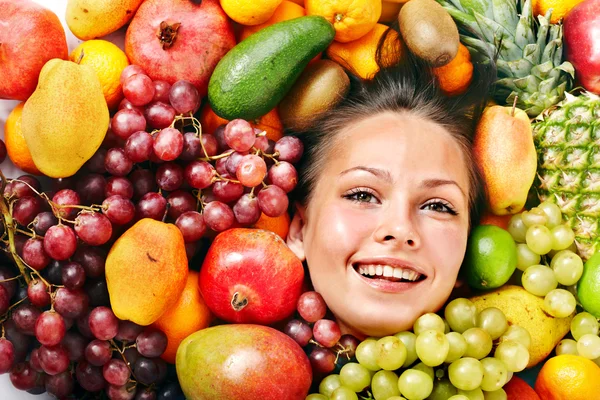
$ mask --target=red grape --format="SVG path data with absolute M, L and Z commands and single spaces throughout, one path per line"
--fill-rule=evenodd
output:
M 309 360 L 311 364 L 313 371 L 320 374 L 328 374 L 332 372 L 335 368 L 336 354 L 330 350 L 326 348 L 315 346 L 311 352 L 309 356 Z
M 43 240 L 45 253 L 52 258 L 60 261 L 68 259 L 74 254 L 77 247 L 77 239 L 73 229 L 64 225 L 56 225 L 49 228 Z
M 338 342 L 344 349 L 344 354 L 349 360 L 355 356 L 356 349 L 360 343 L 358 339 L 352 335 L 348 334 L 344 334 L 346 335 L 342 335 Z
M 183 149 L 181 154 L 179 158 L 186 161 L 191 161 L 201 157 L 202 153 L 201 141 L 195 132 L 187 132 L 183 134 Z
M 126 140 L 135 132 L 145 130 L 147 121 L 142 113 L 138 110 L 125 108 L 118 111 L 113 117 L 111 121 L 111 130 L 118 138 Z
M 57 285 L 62 285 L 62 266 L 63 262 L 55 260 L 51 260 L 50 264 L 48 266 L 44 271 L 46 279 L 49 283 Z
M 87 276 L 91 278 L 96 278 L 104 276 L 106 255 L 106 251 L 98 247 L 88 246 L 80 246 L 77 250 L 72 259 L 83 267 Z
M 74 379 L 69 371 L 67 371 L 54 375 L 47 376 L 45 379 L 45 388 L 48 393 L 54 395 L 55 397 L 60 399 L 65 398 L 73 392 L 74 386 Z
M 29 282 L 27 289 L 27 295 L 32 305 L 39 307 L 44 307 L 50 304 L 51 299 L 48 291 L 49 289 L 43 281 L 38 279 L 34 279 Z
M 14 365 L 10 371 L 9 377 L 14 387 L 20 390 L 28 390 L 32 389 L 36 386 L 37 382 L 40 377 L 40 373 L 34 370 L 28 362 L 24 361 Z
M 22 250 L 22 257 L 26 264 L 39 271 L 46 267 L 50 262 L 50 258 L 44 249 L 43 239 L 37 238 L 31 238 L 26 240 Z
M 222 175 L 227 174 L 229 174 L 227 167 L 229 156 L 228 156 L 217 159 L 215 164 L 215 168 L 218 173 Z
M 278 153 L 277 157 L 279 161 L 286 161 L 290 163 L 297 163 L 300 159 L 302 155 L 303 151 L 303 144 L 300 139 L 292 136 L 285 136 L 277 141 L 273 150 Z
M 111 196 L 118 195 L 130 199 L 133 197 L 133 186 L 130 180 L 124 177 L 117 177 L 113 176 L 108 178 L 106 182 L 106 186 L 103 199 Z
M 236 176 L 237 168 L 243 158 L 248 153 L 244 153 L 234 152 L 228 157 L 227 158 L 227 162 L 226 167 L 227 169 L 227 173 L 232 176 Z
M 9 309 L 10 305 L 10 299 L 7 291 L 4 287 L 0 287 L 0 315 L 4 314 Z
M 134 199 L 139 199 L 146 194 L 157 190 L 157 186 L 154 177 L 153 173 L 149 170 L 145 169 L 137 169 L 131 173 L 130 178 L 133 185 L 134 193 Z
M 69 262 L 62 266 L 62 270 L 61 275 L 63 285 L 67 288 L 72 290 L 77 289 L 82 287 L 85 282 L 86 276 L 84 268 L 79 263 L 75 262 Z
M 149 388 L 143 389 L 145 388 L 140 387 L 137 392 L 136 395 L 135 400 L 156 400 L 157 398 L 156 392 L 155 392 Z
M 69 205 L 80 205 L 81 203 L 80 198 L 77 192 L 73 190 L 69 189 L 62 189 L 57 192 L 52 198 L 52 202 L 58 205 L 56 212 L 60 217 L 68 219 L 73 219 L 76 215 L 79 210 L 78 208 L 70 207 L 63 207 Z
M 9 372 L 14 363 L 15 359 L 14 348 L 13 344 L 7 339 L 1 336 L 0 341 L 0 374 L 3 374 Z
M 289 321 L 286 325 L 284 329 L 284 333 L 296 341 L 301 347 L 305 347 L 309 342 L 312 338 L 312 328 L 306 323 L 302 321 L 294 319 Z
M 7 149 L 5 144 L 4 141 L 0 140 L 0 163 L 4 162 L 7 156 Z
M 160 101 L 164 103 L 169 103 L 169 93 L 172 85 L 165 81 L 158 80 L 153 81 L 155 89 L 155 93 L 152 101 Z
M 242 119 L 234 119 L 225 126 L 224 137 L 225 141 L 230 148 L 238 152 L 246 152 L 250 150 L 254 144 L 256 137 L 253 128 L 250 123 Z
M 267 168 L 263 159 L 256 155 L 250 154 L 243 157 L 237 167 L 236 172 L 236 176 L 242 185 L 249 187 L 254 187 L 261 184 L 267 173 Z
M 157 101 L 151 103 L 147 105 L 144 112 L 145 118 L 151 128 L 156 129 L 162 129 L 170 126 L 176 116 L 176 112 L 174 108 L 163 102 Z
M 157 329 L 153 328 L 148 328 L 141 332 L 136 339 L 136 344 L 138 352 L 143 356 L 150 358 L 158 357 L 163 354 L 166 348 L 167 344 L 167 336 L 161 331 Z
M 124 147 L 125 153 L 128 158 L 134 162 L 139 163 L 149 160 L 153 152 L 154 138 L 147 132 L 141 130 L 133 133 L 127 140 Z
M 88 295 L 90 300 L 90 304 L 92 307 L 101 306 L 110 306 L 110 300 L 106 280 L 104 279 L 96 279 L 87 281 L 84 288 Z
M 313 291 L 303 292 L 299 298 L 297 304 L 297 309 L 301 317 L 306 321 L 310 323 L 313 323 L 325 317 L 327 311 L 327 307 L 325 302 L 322 296 L 317 292 Z
M 77 182 L 76 186 L 77 192 L 80 196 L 82 204 L 87 204 L 87 205 L 99 203 L 105 198 L 105 191 L 107 183 L 105 177 L 99 174 L 89 174 L 84 176 Z
M 76 332 L 71 331 L 67 331 L 61 343 L 67 352 L 70 361 L 81 361 L 84 357 L 85 348 L 89 340 L 85 338 L 80 334 Z
M 86 347 L 85 352 L 85 359 L 91 364 L 98 367 L 102 366 L 111 359 L 112 355 L 112 351 L 110 343 L 108 341 L 95 339 L 90 342 Z
M 169 96 L 169 102 L 179 114 L 186 114 L 195 113 L 198 109 L 200 105 L 200 97 L 198 91 L 194 85 L 188 81 L 180 80 L 171 85 Z
M 29 361 L 30 364 L 33 369 L 39 372 L 44 372 L 43 368 L 41 366 L 39 356 L 39 348 L 36 348 L 31 351 Z
M 184 397 L 182 390 L 177 382 L 170 382 L 161 387 L 159 391 L 158 390 L 157 400 L 178 400 Z
M 124 139 L 118 136 L 111 130 L 110 125 L 112 123 L 109 123 L 109 128 L 101 145 L 101 147 L 107 149 L 115 147 L 122 147 L 124 144 Z M 143 115 L 141 111 L 136 111 L 139 115 Z
M 338 342 L 341 337 L 341 331 L 338 325 L 335 321 L 326 319 L 321 319 L 316 321 L 313 327 L 313 335 L 316 341 L 325 347 L 329 348 L 334 346 Z
M 233 202 L 237 200 L 243 195 L 244 191 L 244 187 L 239 183 L 228 180 L 215 181 L 212 188 L 212 193 L 217 200 L 225 203 L 229 203 Z M 228 175 L 224 175 L 223 178 L 228 179 Z
M 29 351 L 33 337 L 26 335 L 19 331 L 15 323 L 11 319 L 7 319 L 3 324 L 5 331 L 5 337 L 14 345 L 15 362 L 20 362 L 25 360 L 26 356 Z
M 208 134 L 203 134 L 201 137 L 201 142 L 204 147 L 204 149 L 201 155 L 203 157 L 210 157 L 215 156 L 218 152 L 218 146 L 216 138 L 212 135 Z
M 18 224 L 25 226 L 29 225 L 42 210 L 42 201 L 37 197 L 26 196 L 18 199 L 13 205 L 12 215 Z
M 134 365 L 133 370 L 135 376 L 139 382 L 145 385 L 149 385 L 153 383 L 158 379 L 159 373 L 158 368 L 156 364 L 153 360 L 143 357 L 139 357 L 136 361 Z
M 184 172 L 184 176 L 187 183 L 192 187 L 198 189 L 203 189 L 209 187 L 212 183 L 215 176 L 216 175 L 214 167 L 206 161 L 191 161 L 186 167 Z
M 226 142 L 225 137 L 224 138 L 226 125 L 220 125 L 220 126 L 216 128 L 213 134 L 217 142 L 218 147 L 218 151 L 222 152 L 228 149 L 229 149 L 229 147 Z
M 90 312 L 89 319 L 90 330 L 95 337 L 100 340 L 109 340 L 114 338 L 117 334 L 119 325 L 119 321 L 110 308 L 106 307 L 96 307 Z
M 84 315 L 87 310 L 89 303 L 89 296 L 81 289 L 72 290 L 65 288 L 58 288 L 56 292 L 54 300 L 54 307 L 56 311 L 66 318 L 78 318 Z
M 106 391 L 107 397 L 111 400 L 133 400 L 135 396 L 137 388 L 136 386 L 124 386 L 126 385 L 120 386 L 108 385 Z
M 145 73 L 141 66 L 133 64 L 126 67 L 125 67 L 121 73 L 120 77 L 120 81 L 121 85 L 125 82 L 126 79 L 133 75 L 138 74 L 144 74 L 145 76 Z
M 28 196 L 34 197 L 38 195 L 34 191 L 41 191 L 41 184 L 38 179 L 30 175 L 20 175 L 16 180 L 12 180 L 5 186 L 4 191 L 4 196 L 8 199 L 16 199 Z
M 36 337 L 40 343 L 46 346 L 54 346 L 59 344 L 63 338 L 66 331 L 65 322 L 62 316 L 57 312 L 50 310 L 42 313 L 37 320 L 34 328 Z
M 160 160 L 167 161 L 173 161 L 183 152 L 183 135 L 177 129 L 171 128 L 164 128 L 155 135 L 153 146 L 154 153 Z
M 23 333 L 31 336 L 35 336 L 35 324 L 41 313 L 38 307 L 37 307 L 32 304 L 28 304 L 24 303 L 16 307 L 12 312 L 11 317 L 19 331 Z M 50 301 L 49 294 L 48 297 L 48 305 Z
M 103 375 L 106 381 L 112 385 L 121 386 L 126 384 L 130 376 L 130 372 L 127 365 L 123 360 L 114 358 L 105 363 L 103 367 Z
M 125 320 L 119 320 L 119 325 L 118 332 L 115 338 L 118 340 L 126 342 L 131 342 L 135 341 L 136 337 L 144 330 L 144 327 L 137 324 L 131 321 Z
M 169 205 L 168 210 L 168 214 L 169 218 L 175 220 L 182 214 L 186 212 L 193 211 L 197 210 L 197 199 L 193 195 L 186 191 L 182 190 L 178 190 L 171 193 L 167 196 L 167 201 Z
M 112 195 L 114 196 L 107 197 L 102 204 L 102 211 L 113 224 L 118 225 L 123 225 L 128 223 L 135 217 L 135 206 L 132 201 L 119 195 Z
M 203 214 L 206 225 L 211 229 L 217 232 L 220 232 L 230 228 L 234 222 L 234 216 L 233 212 L 231 208 L 225 204 L 219 201 L 213 201 L 205 205 Z
M 257 197 L 248 193 L 241 196 L 234 206 L 233 211 L 236 219 L 240 224 L 247 225 L 252 225 L 258 221 L 261 215 Z
M 135 106 L 143 106 L 149 103 L 153 99 L 155 92 L 155 88 L 151 79 L 145 74 L 138 73 L 130 76 L 123 81 L 122 86 L 124 96 Z
M 181 214 L 177 219 L 175 223 L 181 232 L 186 243 L 192 243 L 197 241 L 201 239 L 204 234 L 206 230 L 206 225 L 204 221 L 203 215 L 196 211 L 188 211 Z
M 281 161 L 271 167 L 268 172 L 268 178 L 271 183 L 279 187 L 288 193 L 294 189 L 297 184 L 298 178 L 297 172 L 293 165 L 285 161 Z
M 17 280 L 7 280 L 16 276 L 16 273 L 7 267 L 5 266 L 0 266 L 0 286 L 4 287 L 7 293 L 8 298 L 12 298 L 17 288 Z
M 84 360 L 78 363 L 75 369 L 77 381 L 81 387 L 85 390 L 92 392 L 98 391 L 104 388 L 106 383 L 102 374 L 102 369 L 92 365 L 88 362 Z
M 94 337 L 90 330 L 89 325 L 89 312 L 85 314 L 84 314 L 78 318 L 77 317 L 76 323 L 77 321 L 77 328 L 79 332 L 85 339 L 86 337 L 85 345 L 92 339 L 94 339 Z
M 75 231 L 80 239 L 87 244 L 93 246 L 99 246 L 106 243 L 112 237 L 112 226 L 110 221 L 104 214 L 96 212 L 86 212 L 81 212 L 75 220 Z
M 178 189 L 184 182 L 184 172 L 182 167 L 177 164 L 173 162 L 168 162 L 159 166 L 156 172 L 156 181 L 158 185 L 162 190 L 169 191 L 173 191 Z
M 103 148 L 99 148 L 94 154 L 84 165 L 90 172 L 102 174 L 106 172 L 104 165 L 104 161 L 107 149 Z
M 288 198 L 285 192 L 277 186 L 273 185 L 270 185 L 260 190 L 257 196 L 259 205 L 264 214 L 270 217 L 277 217 L 286 212 L 289 204 Z
M 133 167 L 133 163 L 127 156 L 125 152 L 122 148 L 112 148 L 108 150 L 105 160 L 105 167 L 108 173 L 115 176 L 126 176 L 131 171 Z
M 268 153 L 269 147 L 269 139 L 265 136 L 257 136 L 255 140 L 254 147 L 266 153 Z M 261 131 L 257 129 L 255 129 L 255 133 L 260 133 Z
M 55 375 L 66 371 L 69 365 L 70 360 L 69 360 L 67 352 L 62 345 L 50 346 L 44 346 L 39 347 L 38 359 L 39 357 L 39 363 L 43 370 L 49 375 Z
M 138 219 L 147 218 L 151 218 L 157 220 L 162 220 L 165 214 L 167 205 L 167 200 L 163 196 L 158 193 L 154 192 L 150 192 L 143 196 L 139 201 L 136 208 L 136 216 Z

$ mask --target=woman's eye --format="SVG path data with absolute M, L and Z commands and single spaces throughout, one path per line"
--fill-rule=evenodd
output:
M 445 204 L 441 202 L 433 202 L 426 204 L 423 208 L 423 209 L 437 212 L 446 213 L 454 215 L 456 215 L 456 213 L 452 208 Z
M 366 191 L 357 191 L 344 196 L 345 198 L 362 203 L 373 203 L 377 202 L 377 200 L 374 195 Z

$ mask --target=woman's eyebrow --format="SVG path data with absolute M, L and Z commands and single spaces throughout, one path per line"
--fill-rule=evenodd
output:
M 389 171 L 377 168 L 368 167 L 364 166 L 356 166 L 343 171 L 339 175 L 340 177 L 344 175 L 357 170 L 361 171 L 365 171 L 387 182 L 392 183 L 393 179 Z
M 430 189 L 441 186 L 448 185 L 453 185 L 457 187 L 466 198 L 466 194 L 456 181 L 452 180 L 444 179 L 428 179 L 423 181 L 422 181 L 420 185 L 421 188 Z

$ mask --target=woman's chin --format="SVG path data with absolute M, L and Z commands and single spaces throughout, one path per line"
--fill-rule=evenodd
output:
M 351 334 L 362 340 L 367 337 L 379 337 L 390 336 L 403 331 L 411 330 L 415 320 L 423 313 L 415 313 L 416 310 L 411 310 L 404 307 L 397 308 L 389 307 L 385 307 L 386 309 L 380 309 L 375 312 L 352 313 L 352 318 L 345 321 L 339 318 L 337 319 L 343 334 Z

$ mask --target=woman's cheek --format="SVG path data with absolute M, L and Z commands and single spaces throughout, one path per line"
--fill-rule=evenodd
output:
M 429 230 L 426 234 L 428 246 L 427 252 L 434 257 L 433 263 L 436 267 L 437 273 L 446 276 L 457 274 L 465 255 L 467 239 L 466 229 L 460 225 L 456 224 L 443 227 L 439 227 Z

